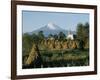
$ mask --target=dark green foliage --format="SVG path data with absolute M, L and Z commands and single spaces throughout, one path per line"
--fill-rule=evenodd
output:
M 84 31 L 83 26 L 84 28 L 83 24 L 79 23 L 77 26 L 77 38 L 83 40 Z
M 83 40 L 79 40 L 79 49 L 84 49 L 84 41 Z
M 33 32 L 32 37 L 33 42 L 37 44 L 39 41 L 39 37 L 35 34 Z
M 77 25 L 77 38 L 82 40 L 86 40 L 84 39 L 89 37 L 89 24 L 87 23 L 84 25 L 80 23 Z
M 22 42 L 23 50 L 24 55 L 28 54 L 32 46 L 33 41 L 31 35 L 30 35 L 26 33 L 26 34 L 23 35 L 22 40 L 23 44 Z
M 39 31 L 37 37 L 38 35 L 39 41 L 40 42 L 45 38 L 43 32 L 44 31 Z
M 84 25 L 81 23 L 80 22 L 77 26 L 77 39 L 78 39 L 80 43 L 79 46 L 82 48 L 87 47 L 85 48 L 89 48 L 89 25 L 90 24 L 86 23 Z M 83 43 L 84 43 L 84 44 L 83 45 Z
M 62 53 L 61 51 L 53 51 L 53 55 L 49 58 L 51 59 L 48 58 L 49 60 L 44 59 L 43 63 L 44 62 L 45 63 L 44 67 L 61 67 L 66 66 L 64 67 L 71 66 L 88 66 L 89 64 L 89 60 L 88 56 L 89 58 L 88 54 L 88 50 L 80 50 L 76 49 L 78 50 L 74 50 L 64 51 L 62 56 L 61 52 Z M 43 54 L 45 53 L 41 53 L 43 55 L 41 56 L 45 56 Z M 49 57 L 47 56 L 43 57 L 45 58 Z M 49 54 L 51 53 L 46 53 Z
M 58 35 L 56 33 L 54 36 L 55 41 L 56 40 L 58 40 Z
M 54 35 L 50 34 L 49 33 L 48 38 L 52 38 L 53 36 Z
M 58 35 L 58 40 L 61 41 L 65 39 L 66 37 L 64 33 L 62 32 L 61 31 Z
M 64 67 L 79 66 L 88 66 L 89 64 L 89 53 L 88 55 L 89 51 L 88 49 L 81 50 L 77 49 L 73 50 L 75 49 L 69 49 L 71 50 L 59 51 L 61 50 L 49 51 L 40 51 L 40 54 L 43 62 L 42 67 L 46 68 L 47 67 Z M 30 68 L 34 68 L 36 67 L 32 67 Z

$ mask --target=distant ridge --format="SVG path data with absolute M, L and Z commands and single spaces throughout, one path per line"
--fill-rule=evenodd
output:
M 43 32 L 46 37 L 50 34 L 54 35 L 55 34 L 59 34 L 59 32 L 63 32 L 66 36 L 68 34 L 68 30 L 65 30 L 60 27 L 52 22 L 49 23 L 42 27 L 38 29 L 28 33 L 30 34 L 30 35 L 34 33 L 36 34 L 40 31 L 44 31 Z M 73 34 L 75 34 L 75 31 L 72 31 Z

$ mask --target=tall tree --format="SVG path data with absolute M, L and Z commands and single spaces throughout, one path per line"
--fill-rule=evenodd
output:
M 48 38 L 52 38 L 53 36 L 54 35 L 50 34 L 49 33 Z
M 84 31 L 83 27 L 85 26 L 81 23 L 80 22 L 77 26 L 77 38 L 83 40 Z
M 32 39 L 35 44 L 36 44 L 40 41 L 39 40 L 38 34 L 37 36 L 34 32 L 32 35 Z
M 33 41 L 31 35 L 30 35 L 26 33 L 24 35 L 23 33 L 22 42 L 23 54 L 28 54 L 32 46 Z
M 80 23 L 77 25 L 77 38 L 82 40 L 86 40 L 84 39 L 89 37 L 89 25 L 90 24 L 86 23 L 84 25 Z
M 54 34 L 54 39 L 57 40 L 58 40 L 58 35 L 56 34 Z
M 85 23 L 84 28 L 85 26 L 85 29 L 86 37 L 89 38 L 89 23 Z
M 86 22 L 84 26 L 85 28 L 85 39 L 84 40 L 86 49 L 87 48 L 89 48 L 89 24 L 87 23 Z
M 89 25 L 90 24 L 86 23 L 84 25 L 81 23 L 80 22 L 77 26 L 77 37 L 82 43 L 86 43 L 84 45 L 88 43 L 89 43 Z
M 60 32 L 58 35 L 58 37 L 60 41 L 65 39 L 66 36 L 65 35 L 63 32 Z
M 39 41 L 41 42 L 45 37 L 43 33 L 43 31 L 39 31 L 38 33 Z

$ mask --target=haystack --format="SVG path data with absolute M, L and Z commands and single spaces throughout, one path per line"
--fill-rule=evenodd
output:
M 68 47 L 67 41 L 65 42 L 63 42 L 62 45 L 63 49 L 67 49 Z
M 59 41 L 55 41 L 55 48 L 58 50 L 62 48 L 61 42 Z
M 31 51 L 30 51 L 28 59 L 27 59 L 25 64 L 28 65 L 32 63 L 36 58 L 37 60 L 38 55 L 39 57 L 38 53 L 37 48 L 35 44 L 33 44 Z
M 72 47 L 70 48 L 75 49 L 77 48 L 77 46 L 76 41 L 73 41 L 72 43 Z

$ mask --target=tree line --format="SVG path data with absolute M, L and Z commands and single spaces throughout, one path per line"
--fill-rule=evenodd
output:
M 39 31 L 38 34 L 33 33 L 32 35 L 28 34 L 29 33 L 24 33 L 22 39 L 23 53 L 24 54 L 25 54 L 29 53 L 31 49 L 33 44 L 35 44 L 39 45 L 40 44 L 47 39 L 53 38 L 55 41 L 59 41 L 61 43 L 62 42 L 66 42 L 66 40 L 68 42 L 69 41 L 70 45 L 72 41 L 70 40 L 68 40 L 66 39 L 66 35 L 62 32 L 59 32 L 59 34 L 53 34 L 55 35 L 49 34 L 48 38 L 47 36 L 46 38 L 43 33 L 43 31 Z M 86 48 L 89 48 L 89 23 L 85 23 L 85 24 L 80 23 L 78 24 L 77 25 L 76 34 L 76 38 L 73 40 L 75 41 L 81 44 L 79 44 L 79 45 L 82 50 L 84 47 L 84 45 L 88 47 Z M 51 45 L 53 42 L 52 40 Z

